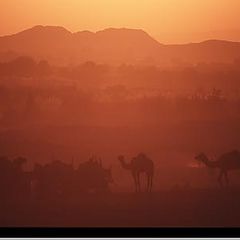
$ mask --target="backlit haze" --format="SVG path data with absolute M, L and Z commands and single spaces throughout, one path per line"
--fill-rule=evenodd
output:
M 135 0 L 91 0 L 87 1 L 69 0 L 37 0 L 33 1 L 29 0 L 0 0 L 0 35 L 12 34 L 18 32 L 36 25 L 53 25 L 62 26 L 73 32 L 85 30 L 96 31 L 111 27 L 118 28 L 124 27 L 142 29 L 148 33 L 160 42 L 165 43 L 178 43 L 197 42 L 209 39 L 220 39 L 236 41 L 240 41 L 240 29 L 238 20 L 240 5 L 240 1 L 236 0 L 211 0 L 207 1 L 203 0 L 143 0 L 139 1 Z
M 51 227 L 156 227 L 197 227 L 201 226 L 240 227 L 240 170 L 240 152 L 240 23 L 239 18 L 240 0 L 0 0 L 0 207 L 0 227 L 18 226 Z

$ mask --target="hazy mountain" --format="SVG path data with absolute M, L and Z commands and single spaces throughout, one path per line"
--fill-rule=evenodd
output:
M 234 42 L 219 40 L 208 40 L 203 42 L 198 43 L 194 43 L 179 45 L 166 45 L 164 48 L 164 52 L 168 59 L 172 59 L 173 61 L 186 62 L 194 63 L 203 62 L 216 62 L 227 63 L 232 62 L 236 59 L 240 57 L 240 42 Z
M 13 35 L 0 37 L 0 52 L 16 52 L 21 55 L 29 55 L 39 59 L 45 58 L 51 63 L 60 65 L 71 64 L 76 64 L 87 61 L 94 61 L 99 63 L 116 64 L 126 63 L 129 64 L 156 64 L 160 65 L 179 64 L 206 62 L 230 62 L 240 57 L 240 43 L 234 42 L 215 40 L 211 40 L 198 43 L 194 43 L 178 45 L 164 45 L 158 42 L 142 30 L 130 29 L 123 28 L 119 29 L 110 28 L 95 33 L 87 31 L 72 33 L 63 27 L 45 26 L 36 26 Z
M 61 27 L 55 27 L 49 26 L 45 27 L 41 26 L 36 26 L 32 28 L 13 35 L 5 36 L 0 38 L 0 51 L 11 50 L 23 55 L 30 55 L 34 57 L 41 58 L 47 58 L 51 62 L 61 63 L 62 55 L 68 53 L 68 49 L 71 42 L 72 33 Z

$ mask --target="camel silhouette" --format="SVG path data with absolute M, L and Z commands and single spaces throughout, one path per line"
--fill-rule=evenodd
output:
M 222 181 L 223 175 L 225 179 L 225 183 L 228 187 L 229 184 L 228 171 L 240 169 L 240 152 L 236 150 L 229 152 L 223 154 L 215 161 L 210 161 L 207 156 L 203 153 L 200 154 L 195 157 L 195 159 L 199 161 L 204 163 L 207 167 L 212 168 L 219 168 L 220 170 L 219 176 L 218 179 L 220 186 L 223 187 L 223 183 Z
M 141 153 L 136 157 L 132 158 L 131 162 L 127 164 L 123 155 L 120 155 L 118 158 L 123 168 L 127 170 L 130 170 L 134 180 L 136 193 L 141 191 L 140 180 L 140 175 L 141 173 L 145 173 L 147 177 L 147 192 L 151 192 L 153 183 L 154 165 L 153 161 L 147 157 L 146 156 L 145 154 Z
M 78 189 L 82 192 L 87 192 L 91 191 L 100 193 L 105 192 L 110 192 L 110 190 L 109 185 L 114 182 L 113 178 L 112 177 L 112 171 L 111 167 L 109 168 L 104 168 L 102 162 L 101 158 L 96 159 L 98 158 L 96 156 L 92 156 L 89 160 L 81 163 L 76 171 L 76 181 L 78 184 Z

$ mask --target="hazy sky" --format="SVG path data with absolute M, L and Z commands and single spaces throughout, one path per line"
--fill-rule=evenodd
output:
M 239 18 L 240 4 L 240 0 L 0 0 L 0 35 L 11 34 L 36 25 L 60 25 L 65 27 L 71 31 L 87 30 L 96 31 L 111 27 L 117 27 L 140 28 L 146 31 L 161 42 L 170 42 L 172 43 L 198 41 L 204 40 L 210 38 L 218 38 L 232 40 L 240 40 L 240 23 Z

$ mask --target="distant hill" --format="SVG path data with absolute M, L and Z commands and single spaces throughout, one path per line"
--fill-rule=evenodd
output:
M 17 55 L 28 55 L 40 59 L 47 59 L 51 64 L 63 65 L 76 64 L 88 61 L 93 61 L 98 63 L 115 64 L 152 64 L 164 66 L 174 64 L 192 64 L 200 62 L 231 62 L 240 57 L 240 43 L 236 42 L 223 41 L 219 40 L 210 40 L 199 43 L 194 43 L 178 45 L 165 45 L 158 42 L 145 32 L 143 30 L 122 28 L 120 29 L 109 28 L 95 33 L 87 31 L 72 33 L 63 27 L 47 26 L 37 26 L 12 35 L 0 37 L 0 57 L 6 53 L 14 53 Z

